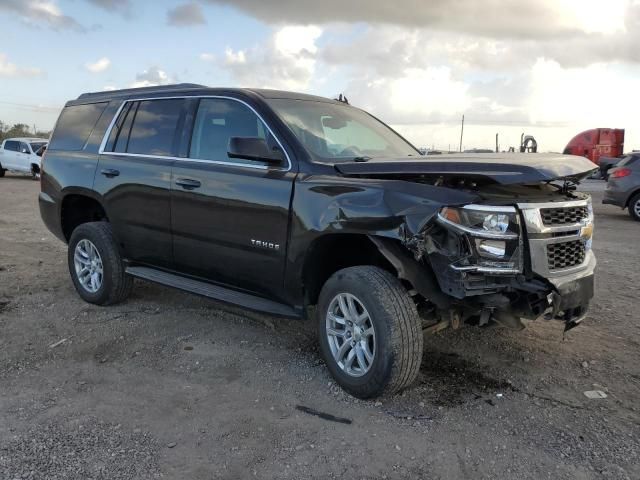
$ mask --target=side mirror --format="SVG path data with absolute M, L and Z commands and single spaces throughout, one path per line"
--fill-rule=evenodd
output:
M 280 165 L 285 161 L 282 152 L 278 149 L 270 149 L 265 139 L 258 137 L 230 137 L 228 145 L 228 158 L 234 158 L 261 161 L 265 162 L 271 165 Z
M 29 149 L 24 148 L 20 151 L 24 154 L 29 154 L 31 153 L 27 150 Z

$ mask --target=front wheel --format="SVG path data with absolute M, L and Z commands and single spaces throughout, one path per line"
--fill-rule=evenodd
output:
M 414 303 L 398 279 L 387 271 L 371 266 L 358 266 L 341 270 L 332 275 L 322 289 L 317 307 L 317 320 L 321 353 L 330 372 L 338 384 L 350 394 L 363 399 L 375 397 L 387 393 L 395 393 L 409 386 L 418 374 L 423 352 L 423 337 L 420 320 Z
M 630 200 L 628 206 L 628 210 L 631 217 L 636 221 L 640 221 L 640 193 L 636 193 Z

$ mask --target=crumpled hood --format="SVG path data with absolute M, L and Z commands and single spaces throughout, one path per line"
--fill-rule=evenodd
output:
M 597 166 L 587 159 L 579 156 L 554 154 L 500 153 L 490 154 L 451 154 L 417 157 L 408 157 L 396 159 L 388 158 L 371 159 L 365 162 L 348 162 L 335 164 L 336 170 L 344 175 L 368 176 L 407 175 L 419 175 L 494 182 L 505 185 L 514 184 L 526 184 L 562 180 L 578 182 L 590 175 Z

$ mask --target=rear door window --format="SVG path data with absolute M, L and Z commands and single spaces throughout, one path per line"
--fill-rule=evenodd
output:
M 73 151 L 82 150 L 87 140 L 98 120 L 108 104 L 108 101 L 99 103 L 69 106 L 64 108 L 59 118 L 54 131 L 48 148 L 51 150 L 69 150 Z
M 156 100 L 141 101 L 132 116 L 133 107 L 127 115 L 132 117 L 132 125 L 126 149 L 127 153 L 163 156 L 172 156 L 176 145 L 176 140 L 179 136 L 179 122 L 183 113 L 184 99 L 164 99 Z M 126 131 L 127 118 L 122 132 Z M 119 143 L 116 148 L 120 147 Z

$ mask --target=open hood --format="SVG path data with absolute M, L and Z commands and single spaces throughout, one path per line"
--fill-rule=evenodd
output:
M 343 175 L 364 176 L 391 176 L 416 175 L 480 181 L 506 185 L 513 184 L 527 184 L 560 180 L 578 182 L 590 175 L 597 166 L 584 157 L 568 155 L 549 154 L 492 153 L 494 154 L 452 154 L 418 157 L 408 157 L 396 159 L 386 158 L 373 159 L 362 162 L 335 163 L 335 169 Z

